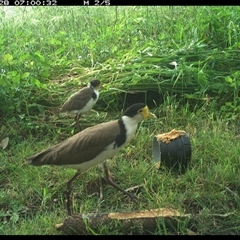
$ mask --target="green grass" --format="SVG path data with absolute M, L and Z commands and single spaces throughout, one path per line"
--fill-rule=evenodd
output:
M 119 90 L 112 92 L 110 88 L 119 89 L 125 91 L 135 88 L 139 89 L 154 90 L 164 95 L 167 91 L 170 95 L 179 95 L 182 99 L 195 102 L 205 97 L 206 93 L 213 98 L 219 111 L 230 118 L 239 112 L 239 23 L 239 15 L 240 7 L 174 7 L 170 9 L 166 7 L 60 7 L 19 7 L 7 10 L 2 7 L 0 11 L 4 23 L 0 27 L 2 34 L 0 41 L 1 70 L 0 81 L 2 86 L 0 99 L 2 103 L 1 112 L 4 116 L 16 112 L 23 117 L 40 113 L 53 106 L 59 106 L 67 93 L 82 86 L 92 77 L 100 78 L 104 85 L 103 93 L 98 106 L 101 110 L 114 109 L 119 109 L 119 102 L 122 101 Z M 174 61 L 178 63 L 177 69 L 169 64 Z M 9 14 L 12 9 L 13 13 Z
M 186 234 L 191 230 L 198 234 L 240 234 L 239 202 L 239 158 L 240 154 L 239 133 L 239 90 L 240 85 L 239 54 L 240 31 L 239 26 L 240 7 L 176 7 L 170 8 L 166 6 L 152 7 L 135 6 L 131 7 L 27 7 L 8 8 L 0 7 L 0 16 L 2 20 L 0 42 L 0 140 L 9 137 L 9 146 L 4 150 L 0 149 L 0 235 L 16 234 L 61 234 L 55 230 L 55 224 L 60 223 L 66 216 L 65 201 L 66 181 L 74 174 L 74 170 L 54 167 L 34 167 L 22 164 L 27 157 L 72 135 L 75 130 L 70 126 L 73 121 L 71 117 L 55 114 L 61 103 L 72 93 L 84 85 L 93 77 L 99 78 L 103 83 L 99 101 L 95 108 L 100 113 L 89 112 L 82 121 L 85 127 L 118 118 L 124 103 L 124 93 L 132 89 L 154 91 L 160 94 L 163 101 L 159 103 L 150 102 L 155 113 L 159 118 L 155 121 L 151 120 L 141 123 L 133 141 L 108 163 L 115 181 L 123 188 L 144 184 L 133 192 L 147 203 L 135 203 L 103 182 L 104 201 L 99 204 L 99 170 L 94 168 L 85 173 L 74 182 L 73 195 L 74 212 L 105 212 L 128 211 L 166 207 L 175 208 L 193 215 L 193 220 L 183 220 L 173 227 L 168 228 L 165 222 L 159 222 L 158 229 L 151 234 Z M 176 176 L 162 166 L 157 170 L 152 157 L 152 140 L 156 134 L 169 131 L 175 128 L 185 130 L 191 138 L 192 150 L 192 158 L 188 170 L 184 175 Z M 109 226 L 102 226 L 94 233 L 99 234 L 124 234 L 118 224 Z M 178 63 L 177 69 L 169 64 L 174 61 Z M 44 120 L 45 115 L 49 115 L 49 121 Z
M 233 124 L 229 126 L 227 122 L 221 120 L 202 117 L 203 113 L 200 111 L 196 114 L 188 112 L 185 108 L 172 110 L 173 105 L 163 108 L 155 109 L 155 113 L 161 117 L 155 121 L 150 120 L 140 124 L 134 140 L 109 162 L 111 172 L 116 182 L 125 189 L 132 186 L 143 184 L 135 193 L 140 199 L 144 199 L 146 203 L 140 202 L 136 204 L 108 185 L 103 184 L 104 202 L 99 203 L 99 179 L 97 167 L 84 173 L 74 182 L 73 195 L 74 213 L 132 211 L 152 208 L 171 207 L 194 215 L 195 223 L 182 221 L 176 229 L 168 229 L 166 233 L 185 234 L 188 228 L 199 234 L 215 234 L 224 233 L 239 234 L 239 197 L 237 198 L 228 189 L 234 191 L 238 196 L 240 187 L 239 182 L 239 160 L 240 150 L 238 126 Z M 74 174 L 74 170 L 54 167 L 34 167 L 22 164 L 25 159 L 32 154 L 59 141 L 59 136 L 48 138 L 40 141 L 31 137 L 20 144 L 10 145 L 1 154 L 2 163 L 1 168 L 1 234 L 56 234 L 55 224 L 60 223 L 67 214 L 64 201 L 65 197 L 65 182 Z M 192 159 L 188 170 L 184 175 L 176 176 L 162 166 L 158 171 L 152 159 L 152 151 L 151 146 L 154 135 L 170 130 L 174 128 L 186 130 L 191 139 L 192 149 Z M 104 226 L 96 232 L 103 234 L 120 233 L 111 226 Z M 160 224 L 157 234 L 163 233 L 163 225 Z

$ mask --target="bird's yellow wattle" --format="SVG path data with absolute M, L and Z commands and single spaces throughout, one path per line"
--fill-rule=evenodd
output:
M 149 111 L 148 106 L 146 106 L 142 109 L 142 113 L 144 120 L 145 120 L 149 118 L 153 118 L 153 119 L 157 118 L 154 114 Z

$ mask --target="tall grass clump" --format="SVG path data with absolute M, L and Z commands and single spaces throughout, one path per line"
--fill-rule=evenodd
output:
M 22 164 L 27 157 L 65 139 L 73 134 L 72 118 L 58 115 L 59 107 L 68 96 L 87 84 L 91 78 L 99 78 L 102 83 L 100 98 L 95 108 L 99 114 L 91 112 L 82 120 L 85 127 L 118 118 L 125 103 L 127 94 L 142 92 L 146 93 L 145 101 L 160 119 L 141 123 L 133 141 L 109 163 L 112 174 L 123 188 L 141 185 L 134 192 L 146 202 L 134 204 L 110 187 L 100 181 L 98 171 L 94 168 L 84 174 L 74 183 L 73 196 L 73 207 L 75 213 L 129 211 L 154 208 L 175 208 L 192 215 L 192 219 L 180 221 L 169 229 L 163 221 L 158 223 L 158 229 L 150 234 L 239 234 L 239 161 L 240 67 L 240 31 L 239 26 L 240 6 L 153 6 L 57 7 L 0 7 L 0 134 L 0 144 L 3 138 L 9 137 L 9 143 L 5 150 L 0 147 L 0 234 L 56 234 L 55 224 L 61 222 L 66 215 L 65 208 L 65 181 L 72 176 L 74 170 L 50 167 L 36 168 Z M 186 130 L 190 137 L 192 145 L 192 159 L 188 170 L 184 175 L 176 176 L 164 167 L 156 169 L 151 157 L 152 137 L 156 134 L 169 131 L 175 128 Z M 101 226 L 96 234 L 123 234 L 120 229 L 112 226 Z M 99 201 L 99 183 L 103 184 L 104 202 Z
M 203 98 L 207 93 L 219 103 L 219 108 L 224 112 L 238 111 L 239 65 L 239 7 L 160 7 L 139 7 L 107 7 L 103 8 L 81 7 L 20 7 L 12 9 L 12 14 L 2 7 L 1 12 L 3 23 L 0 28 L 2 33 L 1 38 L 1 94 L 2 110 L 3 114 L 16 112 L 21 113 L 38 113 L 51 105 L 59 105 L 65 97 L 66 88 L 81 85 L 93 76 L 99 77 L 107 86 L 102 95 L 104 102 L 114 102 L 114 98 L 118 96 L 118 91 L 113 94 L 111 88 L 116 88 L 125 91 L 134 88 L 147 90 L 152 89 L 164 95 L 166 93 L 179 94 L 182 99 Z M 176 62 L 177 68 L 170 63 Z M 105 107 L 110 105 L 105 103 Z

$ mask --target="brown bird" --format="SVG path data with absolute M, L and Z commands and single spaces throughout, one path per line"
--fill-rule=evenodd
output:
M 98 89 L 100 86 L 100 81 L 96 79 L 93 80 L 91 80 L 87 87 L 85 87 L 81 89 L 77 92 L 73 94 L 65 101 L 60 110 L 60 112 L 68 112 L 73 114 L 77 114 L 75 116 L 75 124 L 78 131 L 82 130 L 79 124 L 79 118 L 80 118 L 82 114 L 86 113 L 91 110 L 96 103 L 99 97 L 99 93 Z
M 120 119 L 99 124 L 85 129 L 62 142 L 30 157 L 27 159 L 27 163 L 34 166 L 49 165 L 55 165 L 77 169 L 76 173 L 67 183 L 67 206 L 68 214 L 71 215 L 70 200 L 70 193 L 73 180 L 83 172 L 96 165 L 102 163 L 106 177 L 107 183 L 111 185 L 125 194 L 132 198 L 136 198 L 135 196 L 122 189 L 116 184 L 112 180 L 105 160 L 111 158 L 117 154 L 134 136 L 139 122 L 148 118 L 156 118 L 154 114 L 150 113 L 146 104 L 142 103 L 137 103 L 128 107 Z

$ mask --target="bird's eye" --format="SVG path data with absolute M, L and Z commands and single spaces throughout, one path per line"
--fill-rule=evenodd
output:
M 142 109 L 140 109 L 139 111 L 141 114 L 142 110 Z

